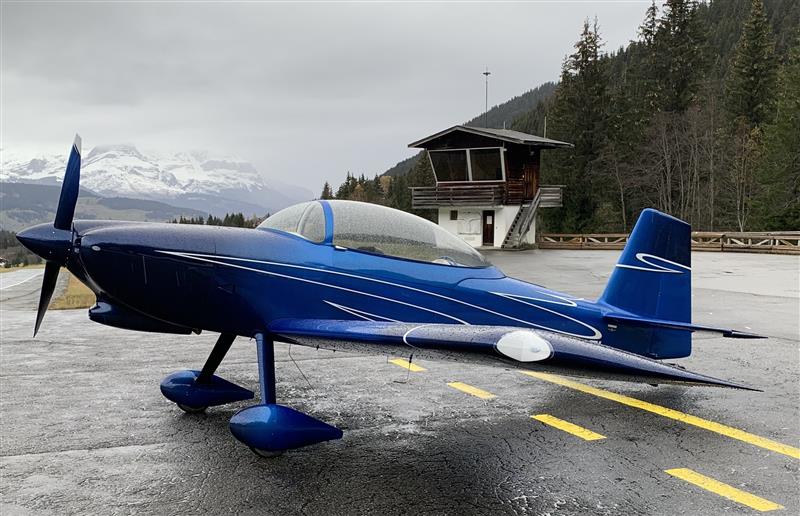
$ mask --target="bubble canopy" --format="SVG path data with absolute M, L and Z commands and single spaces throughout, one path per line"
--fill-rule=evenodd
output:
M 327 201 L 313 201 L 292 206 L 272 215 L 259 225 L 259 229 L 271 229 L 295 234 L 315 243 L 331 242 L 333 245 L 361 252 L 443 265 L 467 267 L 487 267 L 491 264 L 467 243 L 426 219 L 398 210 L 379 205 L 354 201 L 331 200 Z M 333 219 L 333 238 L 326 238 L 326 211 Z M 331 210 L 324 210 L 322 204 L 326 203 Z

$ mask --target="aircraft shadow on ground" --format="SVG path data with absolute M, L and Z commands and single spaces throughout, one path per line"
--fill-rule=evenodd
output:
M 587 482 L 608 475 L 609 468 L 621 463 L 630 469 L 630 461 L 620 457 L 619 448 L 631 443 L 618 439 L 589 444 L 520 416 L 517 409 L 510 415 L 488 420 L 481 418 L 460 418 L 431 421 L 425 429 L 397 422 L 364 421 L 362 411 L 331 416 L 345 431 L 344 439 L 293 451 L 274 459 L 262 459 L 237 445 L 226 425 L 236 409 L 222 406 L 200 417 L 187 415 L 174 419 L 176 434 L 202 432 L 204 441 L 189 445 L 204 448 L 196 452 L 206 461 L 195 466 L 210 471 L 205 487 L 208 497 L 235 497 L 248 507 L 270 509 L 278 513 L 358 513 L 369 507 L 371 513 L 445 513 L 457 506 L 461 514 L 477 513 L 514 514 L 519 511 L 544 512 L 555 510 L 568 513 L 602 513 L 593 497 L 574 487 L 576 479 L 585 478 Z M 582 394 L 548 388 L 547 400 L 532 400 L 531 413 L 593 412 L 597 416 L 596 399 Z M 694 403 L 683 387 L 662 387 L 642 399 L 689 411 Z M 631 413 L 633 422 L 615 423 L 611 413 L 600 431 L 618 424 L 639 425 L 642 412 Z M 667 431 L 668 420 L 653 419 L 648 432 Z M 494 417 L 503 405 L 487 406 L 486 417 Z M 232 487 L 230 477 L 236 476 Z

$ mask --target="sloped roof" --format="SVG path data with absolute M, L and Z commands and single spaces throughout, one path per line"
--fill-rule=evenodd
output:
M 555 148 L 564 147 L 573 147 L 571 143 L 546 138 L 517 131 L 508 129 L 501 129 L 474 127 L 462 125 L 457 125 L 425 138 L 411 143 L 407 146 L 414 148 L 424 148 L 424 144 L 451 133 L 459 131 L 495 139 L 511 143 L 543 147 Z

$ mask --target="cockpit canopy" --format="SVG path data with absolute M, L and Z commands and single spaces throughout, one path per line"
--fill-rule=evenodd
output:
M 334 245 L 362 252 L 453 266 L 482 267 L 490 265 L 478 252 L 462 240 L 432 222 L 402 211 L 379 205 L 352 201 L 330 200 L 325 202 L 329 204 L 333 217 L 333 230 L 332 241 Z M 321 243 L 326 240 L 325 212 L 320 201 L 311 201 L 287 208 L 266 219 L 258 228 L 278 230 L 298 235 L 312 242 Z

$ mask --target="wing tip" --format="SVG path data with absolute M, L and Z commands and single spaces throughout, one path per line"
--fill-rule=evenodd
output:
M 768 338 L 767 336 L 733 329 L 723 333 L 723 337 L 727 338 L 744 339 L 764 339 Z

